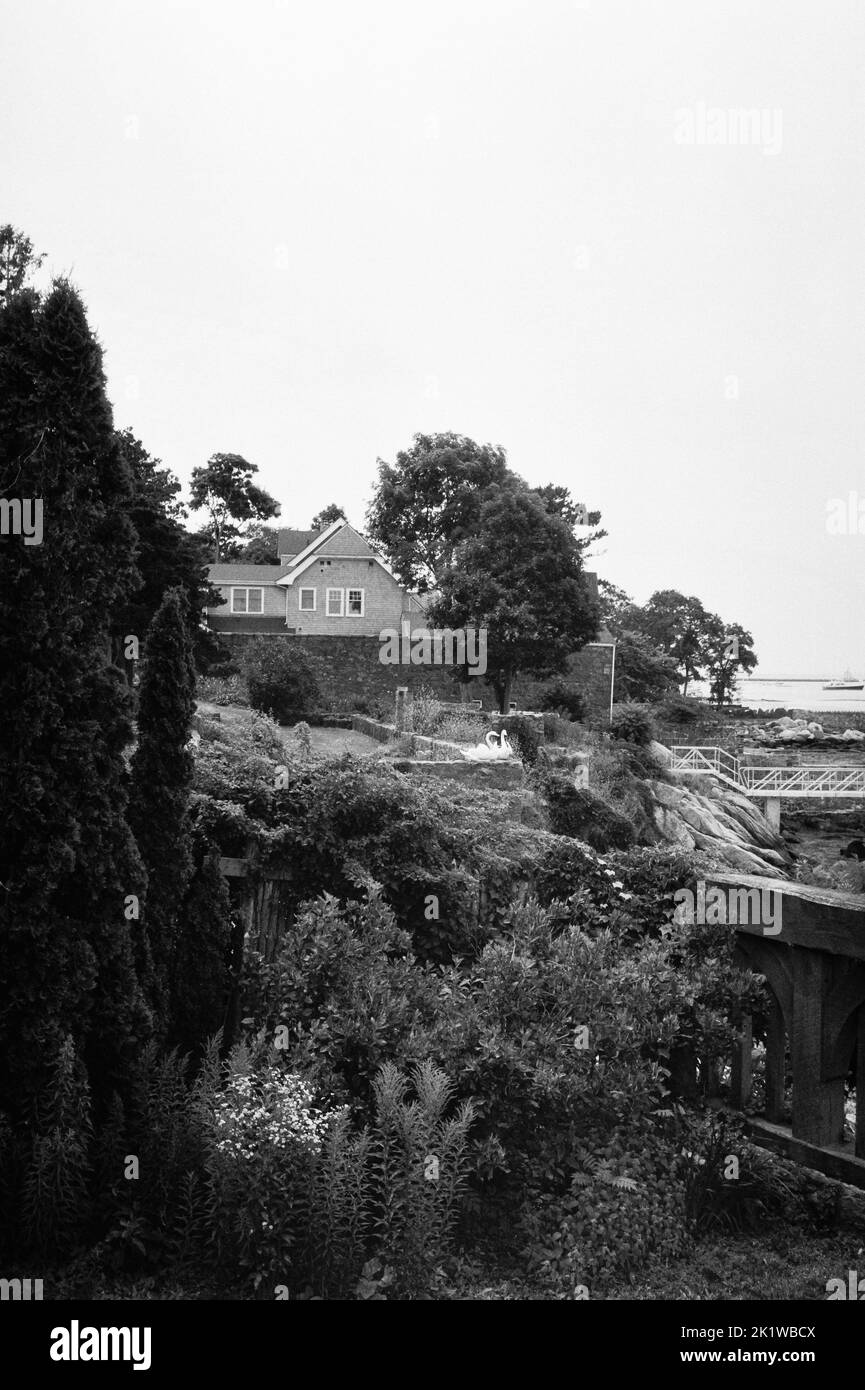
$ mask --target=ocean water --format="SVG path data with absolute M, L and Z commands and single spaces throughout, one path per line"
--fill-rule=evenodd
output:
M 760 678 L 756 677 L 739 678 L 736 690 L 736 700 L 744 706 L 759 710 L 781 708 L 850 713 L 865 713 L 865 690 L 841 692 L 824 691 L 823 686 L 836 676 L 825 676 L 810 678 Z M 709 696 L 708 683 L 698 681 L 690 688 L 696 696 Z M 856 679 L 863 679 L 857 673 Z

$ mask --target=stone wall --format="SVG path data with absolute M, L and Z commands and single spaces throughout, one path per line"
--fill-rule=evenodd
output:
M 544 692 L 552 685 L 562 680 L 575 685 L 583 692 L 587 703 L 587 715 L 600 715 L 609 714 L 612 673 L 612 649 L 609 645 L 592 645 L 585 647 L 568 658 L 568 670 L 564 675 L 543 681 L 534 680 L 524 673 L 517 676 L 512 693 L 512 698 L 519 708 L 537 709 Z
M 493 711 L 497 708 L 494 692 L 481 675 L 462 685 L 452 677 L 454 668 L 449 666 L 384 665 L 379 659 L 381 645 L 377 636 L 290 635 L 283 633 L 266 638 L 297 644 L 308 660 L 317 678 L 321 694 L 320 707 L 324 710 L 350 710 L 357 700 L 366 700 L 373 706 L 379 701 L 387 712 L 393 709 L 396 689 L 403 685 L 414 691 L 424 686 L 445 702 L 480 700 L 486 710 Z M 609 710 L 611 649 L 607 646 L 589 646 L 570 658 L 567 678 L 585 691 L 589 714 L 603 714 Z M 512 698 L 520 708 L 535 708 L 549 681 L 539 682 L 522 675 L 515 681 Z M 221 643 L 231 654 L 238 653 L 252 639 L 250 635 L 220 632 Z

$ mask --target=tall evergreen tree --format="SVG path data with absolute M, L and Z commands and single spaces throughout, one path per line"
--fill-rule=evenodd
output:
M 139 692 L 138 744 L 132 760 L 132 787 L 130 821 L 149 876 L 143 919 L 141 962 L 154 1012 L 161 1025 L 167 1025 L 169 986 L 176 947 L 178 912 L 191 876 L 188 811 L 194 763 L 189 745 L 194 708 L 195 676 L 187 623 L 186 599 L 180 587 L 168 590 L 148 630 Z
M 112 613 L 135 587 L 135 533 L 127 515 L 131 493 L 130 478 L 115 439 L 98 345 L 88 325 L 84 305 L 68 283 L 57 280 L 44 299 L 26 287 L 0 305 L 0 497 L 42 509 L 41 541 L 4 527 L 0 542 L 0 959 L 0 1105 L 21 1114 L 44 1081 L 65 1036 L 70 1035 L 96 1086 L 123 1073 L 126 1059 L 151 1026 L 132 963 L 136 902 L 147 882 L 126 818 L 125 750 L 132 737 L 129 697 L 121 675 L 110 662 L 109 631 Z
M 218 642 L 213 633 L 201 627 L 198 616 L 205 607 L 222 601 L 219 592 L 207 583 L 206 559 L 195 539 L 182 525 L 186 510 L 178 498 L 181 485 L 171 472 L 150 455 L 129 428 L 117 433 L 118 444 L 131 472 L 133 488 L 131 516 L 138 538 L 137 568 L 141 577 L 140 589 L 115 614 L 112 636 L 115 661 L 131 678 L 132 664 L 124 658 L 126 636 L 133 635 L 142 639 L 167 590 L 176 585 L 182 585 L 189 599 L 187 618 L 195 656 L 202 665 L 217 657 Z

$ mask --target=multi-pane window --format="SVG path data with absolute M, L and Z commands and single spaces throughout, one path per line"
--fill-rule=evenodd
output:
M 316 608 L 316 592 L 315 588 L 301 588 L 299 592 L 299 605 L 300 611 L 307 612 L 314 612 Z
M 259 587 L 233 587 L 231 591 L 231 612 L 242 614 L 261 614 L 263 610 L 263 589 Z
M 327 616 L 343 616 L 343 605 L 344 591 L 340 588 L 327 588 L 326 607 Z
M 347 589 L 347 612 L 348 616 L 363 616 L 364 606 L 364 594 L 362 589 Z

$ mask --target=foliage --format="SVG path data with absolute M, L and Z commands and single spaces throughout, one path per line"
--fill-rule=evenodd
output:
M 757 663 L 752 636 L 737 624 L 724 623 L 718 615 L 708 612 L 696 596 L 687 597 L 675 590 L 655 591 L 643 608 L 633 605 L 619 614 L 620 630 L 630 635 L 640 634 L 675 662 L 686 696 L 690 681 L 703 678 L 703 667 L 707 667 L 715 703 L 722 703 L 732 690 L 738 670 L 751 670 Z M 647 688 L 644 698 L 654 698 Z
M 299 648 L 284 641 L 259 638 L 254 640 L 243 650 L 243 668 L 252 707 L 269 715 L 283 723 L 294 723 L 312 711 L 319 697 L 318 685 L 303 653 Z
M 554 712 L 572 721 L 581 721 L 586 715 L 586 701 L 584 693 L 576 686 L 560 678 L 549 685 L 541 697 L 540 706 L 541 710 Z
M 508 715 L 497 717 L 494 721 L 494 729 L 499 732 L 506 732 L 517 754 L 526 765 L 533 766 L 537 760 L 542 737 L 537 721 L 521 715 Z
M 646 747 L 655 737 L 655 730 L 651 714 L 644 705 L 629 701 L 614 705 L 610 729 L 613 739 Z
M 309 527 L 318 534 L 336 521 L 341 520 L 346 522 L 347 518 L 344 510 L 335 503 L 331 503 L 314 516 Z
M 5 224 L 0 227 L 0 307 L 9 304 L 14 296 L 22 291 L 29 277 L 34 270 L 38 270 L 45 258 L 43 254 L 36 254 L 30 239 L 9 224 Z
M 280 505 L 252 480 L 259 469 L 238 454 L 216 453 L 210 457 L 206 466 L 192 469 L 190 492 L 192 510 L 204 509 L 209 517 L 205 532 L 212 543 L 214 564 L 227 557 L 225 550 L 241 533 L 241 524 L 253 520 L 262 521 L 279 515 Z
M 138 704 L 138 742 L 131 764 L 131 791 L 129 819 L 148 874 L 148 888 L 137 936 L 140 978 L 146 980 L 153 1013 L 164 1028 L 167 1022 L 169 980 L 174 970 L 178 931 L 178 913 L 192 873 L 188 815 L 192 773 L 192 756 L 189 745 L 194 707 L 195 675 L 188 632 L 187 601 L 182 589 L 168 590 L 148 630 Z
M 753 636 L 739 624 L 725 625 L 714 614 L 709 626 L 704 655 L 712 700 L 719 709 L 730 700 L 735 690 L 735 685 L 740 671 L 749 672 L 757 665 L 757 656 L 753 649 Z
M 170 997 L 170 1042 L 185 1052 L 197 1055 L 205 1040 L 224 1028 L 232 980 L 232 949 L 233 919 L 227 884 L 219 869 L 219 853 L 216 847 L 206 842 L 198 851 L 200 861 L 189 886 L 183 905 L 182 917 L 183 927 L 177 939 Z
M 706 718 L 706 708 L 698 701 L 671 691 L 656 705 L 654 713 L 661 722 L 676 725 L 686 725 L 700 722 Z
M 408 1079 L 391 1063 L 383 1065 L 375 1081 L 375 1126 L 370 1147 L 375 1186 L 375 1225 L 381 1258 L 394 1269 L 401 1289 L 409 1296 L 421 1296 L 428 1291 L 438 1265 L 448 1253 L 466 1179 L 467 1137 L 475 1113 L 471 1100 L 462 1100 L 452 1118 L 444 1118 L 457 1090 L 445 1074 L 427 1061 L 414 1066 Z M 408 1101 L 410 1087 L 417 1098 Z
M 68 1253 L 83 1230 L 88 1214 L 88 1182 L 91 1159 L 89 1149 L 91 1135 L 90 1096 L 85 1071 L 78 1057 L 71 1037 L 67 1036 L 62 1043 L 31 1133 L 32 1153 L 23 1188 L 23 1232 L 28 1245 L 41 1255 Z
M 430 435 L 416 434 L 411 448 L 398 452 L 395 465 L 378 460 L 379 479 L 367 515 L 367 534 L 380 547 L 403 585 L 422 593 L 434 588 L 451 564 L 456 546 L 476 530 L 483 501 L 515 477 L 508 468 L 504 451 L 488 445 L 481 446 L 464 436 L 449 432 Z
M 520 670 L 530 670 L 539 678 L 566 670 L 568 656 L 596 635 L 598 613 L 583 580 L 582 552 L 588 540 L 577 540 L 565 519 L 551 514 L 537 495 L 524 488 L 501 488 L 481 504 L 474 530 L 453 549 L 453 564 L 439 575 L 439 597 L 430 608 L 429 618 L 434 625 L 451 628 L 472 627 L 487 630 L 488 669 L 485 679 L 494 687 L 503 713 L 508 710 L 513 679 Z
M 126 820 L 126 779 L 123 755 L 132 735 L 129 691 L 108 658 L 111 613 L 128 599 L 139 582 L 133 564 L 136 537 L 128 516 L 133 491 L 128 468 L 118 448 L 104 385 L 101 351 L 88 325 L 83 304 L 67 282 L 57 281 L 44 299 L 25 288 L 0 309 L 0 483 L 5 494 L 42 501 L 46 543 L 30 545 L 13 533 L 0 539 L 0 700 L 4 713 L 0 738 L 0 883 L 0 978 L 4 1002 L 0 1031 L 0 1104 L 20 1115 L 43 1087 L 63 1039 L 70 1033 L 95 1089 L 120 1073 L 130 1052 L 151 1026 L 134 971 L 130 922 L 123 917 L 126 896 L 144 894 L 144 871 Z
M 678 675 L 675 660 L 643 634 L 625 629 L 618 635 L 615 658 L 614 700 L 656 701 L 678 685 Z
M 279 565 L 278 540 L 279 533 L 277 528 L 268 526 L 261 522 L 252 522 L 247 525 L 242 544 L 236 544 L 230 547 L 232 551 L 237 551 L 232 556 L 237 562 L 250 564 Z
M 137 534 L 138 544 L 136 563 L 141 582 L 136 592 L 112 616 L 112 648 L 115 662 L 131 675 L 132 665 L 125 660 L 125 637 L 135 634 L 141 642 L 168 589 L 179 586 L 184 590 L 187 602 L 183 612 L 197 663 L 202 668 L 216 659 L 218 648 L 216 636 L 198 622 L 198 616 L 204 608 L 218 605 L 223 601 L 219 592 L 208 583 L 200 547 L 184 526 L 185 509 L 178 499 L 181 485 L 175 476 L 150 455 L 129 428 L 114 433 L 118 448 L 129 470 L 132 482 L 132 494 L 128 511 Z
M 578 1164 L 564 1195 L 542 1195 L 528 1223 L 531 1238 L 526 1251 L 529 1269 L 553 1284 L 560 1283 L 570 1290 L 582 1284 L 592 1296 L 618 1278 L 632 1276 L 652 1253 L 674 1257 L 686 1249 L 685 1196 L 681 1182 L 676 1181 L 676 1151 L 646 1122 L 636 1128 L 617 1126 L 595 1139 L 594 1145 L 579 1144 L 574 1155 Z
M 575 786 L 572 778 L 561 772 L 554 771 L 546 775 L 543 781 L 543 791 L 549 814 L 552 829 L 555 833 L 581 839 L 600 852 L 615 848 L 622 849 L 634 843 L 635 833 L 632 824 L 589 790 Z
M 238 672 L 227 675 L 208 674 L 199 676 L 196 685 L 196 695 L 199 700 L 218 705 L 247 705 L 249 697 L 246 682 L 243 676 Z
M 606 579 L 599 578 L 598 583 L 600 624 L 617 636 L 622 630 L 624 617 L 634 606 L 632 598 L 623 590 Z
M 415 966 L 411 936 L 397 925 L 393 913 L 374 891 L 365 902 L 341 904 L 328 894 L 308 904 L 281 939 L 275 958 L 270 963 L 248 952 L 242 1009 L 268 1037 L 280 1037 L 294 1064 L 317 1085 L 362 1118 L 370 1113 L 375 1075 L 385 1061 L 403 1065 L 412 1059 L 406 1044 L 416 1024 L 433 1020 L 439 1000 L 434 979 Z

